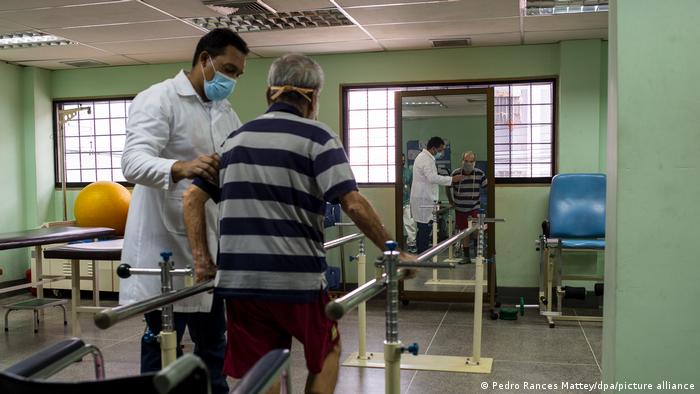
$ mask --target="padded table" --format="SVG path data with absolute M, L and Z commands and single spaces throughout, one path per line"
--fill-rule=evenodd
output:
M 64 225 L 0 234 L 0 250 L 7 250 L 35 246 L 36 266 L 33 276 L 34 282 L 0 289 L 0 294 L 25 288 L 36 285 L 37 291 L 37 298 L 31 302 L 24 301 L 14 304 L 6 305 L 7 311 L 5 316 L 7 322 L 7 316 L 12 310 L 27 309 L 33 310 L 35 314 L 33 321 L 35 334 L 38 330 L 36 325 L 39 321 L 37 311 L 43 311 L 44 308 L 58 306 L 63 307 L 67 300 L 43 299 L 43 283 L 63 278 L 53 278 L 45 279 L 43 273 L 43 256 L 42 249 L 43 245 L 95 238 L 113 235 L 116 231 L 110 228 L 80 227 Z M 6 323 L 4 331 L 9 331 Z
M 123 238 L 109 240 L 77 243 L 46 249 L 43 254 L 44 258 L 62 259 L 71 260 L 71 319 L 72 335 L 78 337 L 81 333 L 81 328 L 79 320 L 79 313 L 96 313 L 105 308 L 99 306 L 99 290 L 100 286 L 97 262 L 102 261 L 120 260 L 123 243 Z M 80 282 L 83 278 L 92 280 L 93 288 L 93 300 L 94 306 L 82 306 L 80 302 Z M 84 277 L 80 275 L 80 260 L 92 260 L 92 276 Z

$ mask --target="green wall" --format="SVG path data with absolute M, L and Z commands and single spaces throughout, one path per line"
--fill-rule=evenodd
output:
M 599 171 L 599 139 L 606 134 L 600 127 L 601 109 L 606 98 L 601 91 L 601 67 L 605 65 L 601 54 L 605 52 L 606 44 L 597 39 L 542 45 L 441 49 L 315 56 L 325 70 L 326 83 L 320 99 L 320 119 L 340 132 L 340 84 L 449 80 L 487 80 L 552 76 L 559 77 L 559 166 L 568 171 Z M 496 215 L 509 220 L 497 232 L 499 286 L 537 286 L 538 257 L 533 245 L 546 211 L 547 186 L 522 185 L 517 187 L 498 186 L 496 193 Z M 152 84 L 174 75 L 181 68 L 189 69 L 189 63 L 159 65 L 114 67 L 80 70 L 59 70 L 49 73 L 51 98 L 76 98 L 133 95 Z M 249 59 L 245 72 L 230 100 L 243 121 L 249 120 L 263 112 L 266 107 L 264 95 L 267 71 L 272 59 Z M 394 233 L 394 188 L 370 187 L 361 191 L 374 203 L 389 231 Z M 61 193 L 55 193 L 57 197 L 53 199 L 53 216 L 36 215 L 39 222 L 60 215 Z M 46 152 L 53 144 L 50 139 L 37 139 L 37 151 Z M 368 249 L 370 260 L 379 253 L 373 246 Z M 37 191 L 37 198 L 51 199 L 42 191 Z M 75 194 L 74 190 L 69 196 L 69 212 Z M 592 145 L 594 140 L 595 148 L 590 151 L 579 147 Z M 354 281 L 355 275 L 350 271 L 348 281 Z M 583 69 L 595 71 L 582 73 Z M 352 245 L 347 252 L 354 252 Z
M 426 142 L 430 138 L 434 136 L 438 136 L 450 142 L 451 150 L 451 158 L 452 170 L 461 163 L 461 156 L 463 152 L 470 150 L 476 153 L 478 160 L 487 160 L 487 152 L 486 129 L 487 125 L 486 116 L 451 116 L 449 117 L 415 118 L 404 119 L 402 124 L 403 140 L 404 146 L 402 151 L 406 152 L 405 146 L 407 141 L 412 140 L 418 140 Z
M 25 105 L 23 85 L 23 75 L 21 67 L 0 62 L 0 118 L 0 167 L 3 171 L 3 192 L 0 201 L 0 215 L 1 219 L 0 232 L 12 232 L 24 229 L 26 224 L 24 214 L 30 204 L 24 199 L 26 175 L 24 172 L 25 160 L 23 124 L 24 126 L 23 109 Z M 24 271 L 28 268 L 27 259 L 28 255 L 25 250 L 12 250 L 8 251 L 0 251 L 0 267 L 3 271 L 0 281 L 16 280 L 24 277 Z
M 693 0 L 676 0 L 670 8 L 666 2 L 621 0 L 613 3 L 610 16 L 611 58 L 610 154 L 608 160 L 611 177 L 618 179 L 608 201 L 608 239 L 614 246 L 607 251 L 603 369 L 605 382 L 623 381 L 655 384 L 665 380 L 677 383 L 694 383 L 696 391 L 700 386 L 700 341 L 697 305 L 700 298 L 700 268 L 697 255 L 700 184 L 697 180 L 700 173 L 700 118 L 697 73 L 700 56 L 695 49 L 700 38 L 700 27 L 696 18 L 700 11 L 700 2 Z M 650 201 L 661 202 L 650 209 Z

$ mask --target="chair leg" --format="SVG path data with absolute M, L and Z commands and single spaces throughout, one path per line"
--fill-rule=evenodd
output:
M 57 307 L 60 307 L 62 309 L 64 322 L 64 326 L 68 324 L 67 319 L 67 313 L 65 307 L 62 305 L 57 305 Z
M 39 315 L 38 310 L 34 309 L 33 312 L 34 316 L 33 323 L 33 330 L 35 334 L 39 332 L 38 331 Z
M 4 331 L 6 332 L 10 331 L 9 330 L 8 316 L 12 309 L 7 309 L 4 316 Z

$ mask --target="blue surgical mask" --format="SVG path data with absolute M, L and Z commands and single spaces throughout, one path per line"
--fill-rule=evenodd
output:
M 207 81 L 202 68 L 202 72 L 204 77 L 204 91 L 206 96 L 209 100 L 216 101 L 226 99 L 233 91 L 236 85 L 236 80 L 231 78 L 216 70 L 210 57 L 209 59 L 215 71 L 214 77 L 209 81 Z
M 438 151 L 440 152 L 436 152 L 436 154 L 434 156 L 436 160 L 438 160 L 442 159 L 444 155 L 444 151 Z

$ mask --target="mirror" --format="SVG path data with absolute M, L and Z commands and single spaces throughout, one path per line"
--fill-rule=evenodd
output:
M 433 240 L 433 226 L 427 223 L 434 217 L 429 189 L 437 187 L 440 207 L 437 223 L 438 243 L 454 234 L 456 221 L 462 220 L 480 208 L 486 209 L 486 217 L 494 217 L 494 201 L 493 88 L 478 89 L 452 89 L 405 91 L 396 93 L 397 163 L 404 164 L 397 168 L 396 202 L 397 206 L 396 219 L 397 238 L 405 249 L 411 249 L 414 243 L 421 247 L 420 237 L 428 232 L 430 247 Z M 474 265 L 466 263 L 463 253 L 470 252 L 473 258 L 476 252 L 476 238 L 474 235 L 467 250 L 457 243 L 453 249 L 440 254 L 438 262 L 454 262 L 458 266 L 454 269 L 421 269 L 415 279 L 404 282 L 401 297 L 404 302 L 411 300 L 429 300 L 460 301 L 470 300 L 473 296 L 473 287 L 463 281 L 474 279 Z M 438 175 L 444 176 L 465 175 L 464 181 L 449 186 L 426 183 L 423 169 L 427 163 L 436 166 Z M 440 137 L 444 142 L 443 157 L 434 156 L 425 149 L 431 137 Z M 487 259 L 494 255 L 495 245 L 494 229 L 492 225 L 487 232 L 487 247 L 485 253 Z M 488 263 L 489 272 L 484 276 L 495 289 L 495 272 Z M 474 169 L 469 172 L 462 170 L 465 153 L 468 163 L 475 158 Z M 417 170 L 414 165 L 418 159 L 421 170 Z

